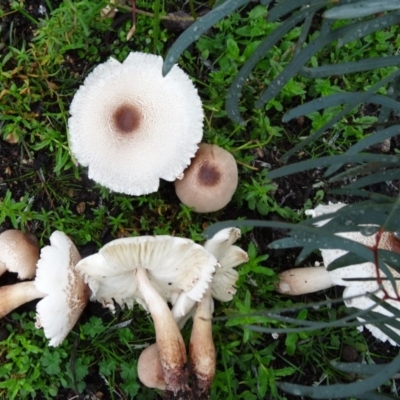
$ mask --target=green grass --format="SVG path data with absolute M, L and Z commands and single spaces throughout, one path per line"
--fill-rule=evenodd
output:
M 239 107 L 248 125 L 242 126 L 228 120 L 224 104 L 229 85 L 263 38 L 274 30 L 279 24 L 266 22 L 264 6 L 248 7 L 225 18 L 184 53 L 178 64 L 191 76 L 199 90 L 205 112 L 204 140 L 218 145 L 233 153 L 239 165 L 240 183 L 232 202 L 226 210 L 208 215 L 197 215 L 177 201 L 171 183 L 162 183 L 160 191 L 147 196 L 133 197 L 112 193 L 87 179 L 85 169 L 78 166 L 70 153 L 67 136 L 68 109 L 73 95 L 88 73 L 99 63 L 112 56 L 122 61 L 133 50 L 164 55 L 177 36 L 158 24 L 154 16 L 179 9 L 180 4 L 167 0 L 156 11 L 151 1 L 137 1 L 137 7 L 153 16 L 138 14 L 135 34 L 130 41 L 125 40 L 132 24 L 129 17 L 115 26 L 107 19 L 98 17 L 107 1 L 49 1 L 45 2 L 48 14 L 41 17 L 32 16 L 24 2 L 12 1 L 10 7 L 0 4 L 0 20 L 6 21 L 7 31 L 1 31 L 0 63 L 1 143 L 12 161 L 0 160 L 0 221 L 2 229 L 15 228 L 34 231 L 43 246 L 54 229 L 63 230 L 80 247 L 92 242 L 98 247 L 108 238 L 154 234 L 168 234 L 187 237 L 201 243 L 203 230 L 214 222 L 238 218 L 265 219 L 273 218 L 295 223 L 303 220 L 305 210 L 328 199 L 326 185 L 316 177 L 312 177 L 306 202 L 299 203 L 292 197 L 303 190 L 300 182 L 290 195 L 292 181 L 270 181 L 267 173 L 269 166 L 277 167 L 280 156 L 319 128 L 344 106 L 339 106 L 312 113 L 293 127 L 280 121 L 286 111 L 311 99 L 346 90 L 360 91 L 370 87 L 393 71 L 393 67 L 354 74 L 312 80 L 301 76 L 293 77 L 279 94 L 262 109 L 254 110 L 254 103 L 260 92 L 282 71 L 292 58 L 300 32 L 299 27 L 290 31 L 255 68 L 244 88 Z M 242 248 L 247 249 L 251 260 L 239 268 L 238 293 L 229 304 L 217 304 L 213 329 L 217 352 L 217 371 L 211 394 L 211 399 L 244 400 L 287 397 L 277 386 L 278 381 L 333 383 L 347 381 L 348 377 L 331 366 L 329 361 L 340 360 L 344 346 L 353 346 L 363 360 L 369 360 L 371 352 L 368 341 L 354 327 L 332 328 L 273 336 L 243 327 L 250 324 L 273 329 L 292 328 L 296 325 L 264 315 L 250 315 L 255 311 L 286 308 L 313 300 L 325 300 L 324 294 L 302 299 L 289 299 L 274 292 L 278 272 L 293 266 L 296 252 L 267 254 L 267 244 L 274 239 L 270 233 L 243 228 Z M 0 399 L 34 398 L 39 393 L 50 400 L 62 387 L 83 391 L 90 369 L 100 372 L 115 398 L 151 399 L 154 393 L 140 384 L 136 375 L 136 362 L 142 344 L 154 342 L 154 332 L 150 319 L 138 306 L 132 311 L 125 311 L 106 318 L 92 317 L 78 325 L 59 348 L 49 348 L 41 331 L 34 328 L 34 313 L 14 314 L 0 323 L 10 334 L 0 345 Z M 302 159 L 342 153 L 372 130 L 377 117 L 356 109 L 316 141 L 295 156 Z M 340 47 L 333 43 L 311 59 L 310 66 L 395 54 L 400 43 L 400 27 L 394 26 Z M 326 304 L 317 310 L 312 307 L 289 313 L 292 318 L 334 322 L 346 312 L 345 307 Z M 12 16 L 30 23 L 34 30 L 20 34 L 7 22 Z M 19 189 L 16 180 L 24 180 L 23 192 Z M 191 330 L 188 325 L 183 332 L 187 339 Z M 128 326 L 122 327 L 115 324 L 130 320 Z M 4 144 L 6 140 L 18 142 L 13 145 Z

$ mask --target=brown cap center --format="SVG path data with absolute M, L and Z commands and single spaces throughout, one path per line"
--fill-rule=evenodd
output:
M 112 121 L 113 125 L 118 133 L 123 134 L 128 134 L 138 130 L 141 124 L 142 116 L 138 108 L 131 104 L 121 104 L 115 111 L 112 116 Z
M 206 186 L 210 187 L 218 185 L 221 179 L 221 173 L 218 168 L 214 165 L 212 165 L 209 161 L 205 161 L 201 166 L 198 173 L 198 181 L 199 185 L 204 186 Z

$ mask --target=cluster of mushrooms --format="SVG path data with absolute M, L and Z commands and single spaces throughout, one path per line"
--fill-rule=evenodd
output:
M 385 274 L 372 261 L 330 270 L 326 268 L 334 261 L 348 252 L 338 249 L 320 249 L 323 260 L 323 266 L 310 267 L 289 269 L 280 274 L 280 280 L 276 287 L 278 292 L 288 295 L 301 295 L 327 289 L 335 285 L 345 286 L 343 297 L 346 306 L 363 310 L 369 309 L 386 317 L 393 318 L 395 314 L 375 302 L 367 294 L 373 294 L 380 299 L 384 299 L 387 304 L 395 308 L 400 309 L 399 295 L 400 291 L 400 273 L 389 266 L 387 267 L 396 282 L 395 287 Z M 336 235 L 370 247 L 376 246 L 377 234 L 367 236 L 357 231 L 352 232 L 340 232 Z M 400 240 L 393 232 L 382 232 L 379 242 L 379 249 L 387 250 L 400 253 Z M 330 204 L 326 205 L 319 205 L 314 209 L 305 212 L 312 217 L 317 217 L 335 212 L 345 205 L 344 203 Z M 399 346 L 400 344 L 391 338 L 373 324 L 365 324 L 366 328 L 377 338 L 384 342 L 387 341 L 394 346 Z M 385 324 L 391 330 L 400 336 L 400 330 Z M 317 227 L 328 223 L 329 219 L 317 222 Z M 361 322 L 366 323 L 362 317 L 357 317 Z M 364 329 L 361 325 L 360 330 Z
M 116 302 L 119 306 L 131 308 L 136 302 L 149 312 L 154 323 L 156 342 L 144 350 L 138 360 L 138 377 L 146 386 L 163 390 L 163 399 L 208 398 L 215 371 L 215 350 L 212 337 L 212 319 L 214 299 L 225 302 L 231 300 L 236 291 L 235 286 L 239 274 L 234 268 L 248 260 L 247 253 L 234 244 L 240 236 L 240 229 L 228 228 L 220 231 L 202 245 L 197 244 L 189 239 L 164 235 L 132 237 L 113 240 L 104 246 L 95 254 L 82 259 L 75 245 L 63 232 L 55 231 L 50 237 L 50 244 L 39 251 L 38 243 L 33 235 L 16 230 L 9 230 L 0 234 L 0 270 L 18 273 L 18 279 L 35 279 L 0 288 L 0 317 L 4 316 L 22 304 L 35 299 L 41 299 L 37 304 L 36 328 L 42 328 L 51 346 L 57 346 L 64 340 L 79 318 L 89 299 L 100 302 L 114 312 Z M 188 354 L 180 331 L 191 317 L 193 322 Z
M 20 280 L 35 279 L 0 288 L 0 318 L 30 300 L 41 299 L 37 304 L 36 327 L 42 328 L 51 346 L 59 345 L 73 327 L 90 299 L 100 302 L 114 313 L 116 304 L 131 308 L 136 302 L 150 313 L 155 326 L 156 342 L 144 350 L 138 360 L 138 377 L 146 386 L 162 389 L 164 399 L 208 399 L 215 370 L 215 350 L 212 337 L 213 300 L 230 301 L 233 297 L 238 274 L 234 268 L 248 260 L 248 254 L 234 244 L 241 234 L 237 228 L 228 228 L 219 232 L 202 246 L 189 239 L 167 236 L 145 236 L 116 239 L 102 247 L 97 254 L 82 259 L 73 242 L 63 232 L 55 231 L 50 238 L 50 244 L 40 250 L 34 236 L 14 230 L 6 231 L 0 235 L 0 274 L 6 270 L 17 273 Z M 230 201 L 238 183 L 238 173 L 235 159 L 230 153 L 215 145 L 202 143 L 204 117 L 201 100 L 191 80 L 176 64 L 165 78 L 162 74 L 162 57 L 133 51 L 122 63 L 112 58 L 94 68 L 76 93 L 71 104 L 68 126 L 71 151 L 80 164 L 88 167 L 89 178 L 114 191 L 131 195 L 147 194 L 158 190 L 161 179 L 175 182 L 176 193 L 181 202 L 201 213 L 217 211 Z M 373 263 L 327 271 L 326 266 L 345 252 L 339 250 L 322 250 L 325 267 L 293 269 L 282 273 L 276 290 L 286 294 L 296 295 L 324 289 L 335 284 L 347 286 L 344 295 L 347 306 L 362 308 L 371 306 L 371 300 L 365 296 L 352 297 L 376 291 L 378 296 L 382 295 L 376 281 L 349 281 L 344 278 L 372 276 L 376 278 L 376 269 Z M 191 317 L 193 322 L 188 354 L 180 331 Z M 356 233 L 339 234 L 361 243 L 375 239 Z M 383 237 L 383 248 L 392 249 L 398 242 L 391 233 Z M 373 333 L 380 332 L 380 339 L 396 344 L 376 327 L 366 325 Z M 384 291 L 394 295 L 392 286 L 386 280 Z M 313 215 L 330 212 L 322 207 L 312 211 Z M 375 311 L 391 316 L 386 309 L 376 306 Z M 400 275 L 392 269 L 393 277 Z
M 138 196 L 158 191 L 161 179 L 174 182 L 177 196 L 182 203 L 200 213 L 215 212 L 226 206 L 233 196 L 238 184 L 238 171 L 235 159 L 229 152 L 213 144 L 202 143 L 204 114 L 200 97 L 189 76 L 175 64 L 166 77 L 162 75 L 163 59 L 159 56 L 132 51 L 122 63 L 113 58 L 95 67 L 75 94 L 69 110 L 68 133 L 71 151 L 78 162 L 87 167 L 90 178 L 113 191 Z M 95 255 L 78 262 L 75 268 L 90 288 L 91 297 L 114 311 L 114 302 L 131 308 L 134 302 L 141 304 L 152 316 L 156 331 L 156 344 L 145 350 L 139 360 L 139 377 L 146 385 L 163 389 L 165 398 L 171 393 L 178 398 L 207 398 L 215 367 L 215 352 L 211 335 L 211 317 L 213 310 L 213 297 L 223 302 L 232 299 L 237 273 L 233 268 L 247 260 L 247 254 L 233 244 L 240 235 L 239 229 L 231 228 L 219 233 L 202 247 L 189 240 L 165 236 L 118 239 L 106 245 Z M 191 316 L 193 320 L 192 336 L 189 347 L 189 369 L 185 347 L 180 330 Z M 112 7 L 103 10 L 105 16 L 112 17 L 116 10 Z
M 231 200 L 238 183 L 237 163 L 231 153 L 213 144 L 202 143 L 204 115 L 201 100 L 195 87 L 186 73 L 175 64 L 166 77 L 162 76 L 163 59 L 159 56 L 133 51 L 122 63 L 113 58 L 95 67 L 75 94 L 70 107 L 70 117 L 68 122 L 69 140 L 72 153 L 80 164 L 88 167 L 88 177 L 113 191 L 133 195 L 143 195 L 158 191 L 160 179 L 175 182 L 176 193 L 181 202 L 196 212 L 203 213 L 220 210 Z

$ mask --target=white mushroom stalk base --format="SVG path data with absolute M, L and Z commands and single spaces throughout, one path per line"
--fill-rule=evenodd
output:
M 211 294 L 211 288 L 209 288 L 204 295 L 202 300 L 197 305 L 192 330 L 189 347 L 189 354 L 192 371 L 192 391 L 196 399 L 209 399 L 209 395 L 216 368 L 216 353 L 212 335 L 212 316 L 213 302 Z
M 35 299 L 43 298 L 47 295 L 37 289 L 33 281 L 28 282 L 23 282 L 11 285 L 0 287 L 0 318 L 1 318 L 20 306 Z
M 185 398 L 185 394 L 191 392 L 187 384 L 188 380 L 187 358 L 185 345 L 180 331 L 167 304 L 156 290 L 151 284 L 144 269 L 138 267 L 135 271 L 135 277 L 138 288 L 145 302 L 154 322 L 156 334 L 156 342 L 164 375 L 165 387 L 163 399 L 176 399 Z

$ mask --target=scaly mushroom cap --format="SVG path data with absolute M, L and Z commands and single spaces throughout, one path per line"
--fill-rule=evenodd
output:
M 174 66 L 166 77 L 162 76 L 162 58 L 156 55 L 134 52 L 129 55 L 123 63 L 111 58 L 106 62 L 97 66 L 87 77 L 75 95 L 70 107 L 69 136 L 72 153 L 83 166 L 89 166 L 89 178 L 114 191 L 134 195 L 141 195 L 157 191 L 160 178 L 171 182 L 181 175 L 195 153 L 202 138 L 203 114 L 201 101 L 191 80 L 178 66 Z
M 385 294 L 378 283 L 377 278 L 377 273 L 375 264 L 371 262 L 367 262 L 330 271 L 330 274 L 335 282 L 346 287 L 343 294 L 346 306 L 361 309 L 366 309 L 373 306 L 375 302 L 367 296 L 362 296 L 368 293 L 372 293 L 379 298 L 383 298 Z M 379 273 L 382 280 L 382 286 L 389 296 L 396 298 L 400 290 L 400 273 L 388 266 L 393 278 L 397 280 L 395 289 L 392 284 L 385 274 L 380 269 Z M 400 245 L 399 240 L 393 233 L 387 232 L 383 232 L 379 244 L 379 248 L 400 253 Z M 400 344 L 390 338 L 377 327 L 370 324 L 365 324 L 366 328 L 376 337 L 385 342 L 387 339 L 393 346 L 399 346 Z M 376 236 L 360 236 L 357 241 L 367 245 L 374 245 Z M 393 313 L 378 305 L 372 310 L 383 315 L 392 317 Z M 400 301 L 387 299 L 386 303 L 400 310 Z M 388 325 L 386 326 L 391 329 L 400 336 L 400 330 Z M 364 322 L 364 318 L 357 318 L 361 321 Z M 345 280 L 351 278 L 353 281 Z M 357 278 L 361 280 L 353 280 Z M 354 298 L 351 297 L 358 296 Z
M 237 187 L 238 181 L 238 174 L 237 165 L 234 157 L 227 151 L 215 145 L 201 143 L 197 152 L 190 165 L 184 172 L 183 179 L 176 179 L 175 184 L 176 194 L 182 203 L 189 207 L 193 207 L 195 212 L 202 213 L 213 212 L 221 209 L 227 205 L 231 199 Z
M 377 273 L 375 264 L 371 262 L 367 262 L 336 269 L 328 272 L 333 284 L 347 286 L 343 293 L 343 298 L 347 306 L 361 309 L 365 309 L 372 306 L 376 303 L 364 294 L 371 293 L 380 298 L 384 298 L 384 291 L 379 289 L 379 285 L 377 281 Z M 392 232 L 383 232 L 379 242 L 379 248 L 400 253 L 400 241 Z M 359 232 L 342 232 L 337 235 L 354 241 L 369 247 L 376 245 L 376 234 L 367 236 Z M 388 266 L 388 267 L 396 281 L 398 287 L 394 288 L 381 269 L 379 273 L 383 279 L 382 284 L 387 293 L 395 298 L 400 290 L 400 274 L 396 271 Z M 316 217 L 329 213 L 332 213 L 346 205 L 342 203 L 323 205 L 318 206 L 315 210 L 308 210 L 307 214 Z M 326 268 L 335 260 L 348 252 L 340 249 L 321 249 L 323 260 Z M 387 340 L 393 345 L 400 345 L 391 339 L 377 327 L 370 324 L 364 325 L 370 330 L 373 335 L 383 341 Z M 394 315 L 381 306 L 376 306 L 373 311 L 380 313 L 387 316 L 392 316 Z M 400 308 L 400 301 L 386 300 L 386 302 L 396 308 Z M 319 221 L 318 226 L 322 226 L 330 220 Z M 398 334 L 400 334 L 400 330 L 398 330 L 388 325 L 387 326 Z M 364 319 L 358 318 L 363 323 Z M 360 296 L 355 298 L 349 298 L 354 296 Z
M 0 276 L 7 270 L 14 273 L 18 273 L 18 280 L 30 279 L 34 277 L 36 270 L 36 264 L 39 258 L 39 246 L 36 237 L 32 234 L 27 232 L 25 233 L 19 230 L 9 229 L 0 234 Z
M 361 309 L 363 310 L 374 306 L 375 302 L 367 296 L 365 296 L 365 293 L 372 293 L 379 298 L 384 298 L 384 292 L 376 280 L 369 280 L 367 281 L 357 281 L 347 282 L 347 286 L 343 292 L 343 296 L 346 306 Z M 400 288 L 399 285 L 400 274 L 391 268 L 389 268 L 393 276 L 397 281 L 397 287 L 395 290 L 392 285 L 385 275 L 380 271 L 381 278 L 383 278 L 382 285 L 389 296 L 396 298 Z M 366 324 L 365 326 L 372 334 L 383 342 L 388 341 L 395 346 L 399 346 L 400 344 L 390 338 L 377 327 L 371 324 Z M 365 263 L 361 273 L 357 268 L 357 278 L 376 278 L 376 271 L 375 266 L 371 263 Z M 385 316 L 393 317 L 394 314 L 383 307 L 378 305 L 372 309 L 374 312 L 379 313 Z M 389 299 L 384 301 L 391 306 L 400 309 L 399 301 Z M 399 335 L 400 335 L 400 330 L 389 325 L 385 325 L 389 328 Z M 363 318 L 357 317 L 360 321 L 365 322 Z
M 37 264 L 37 275 L 35 281 L 35 285 L 38 290 L 47 295 L 37 305 L 36 327 L 44 329 L 45 336 L 50 340 L 50 346 L 57 346 L 62 342 L 77 321 L 88 301 L 90 295 L 88 287 L 84 282 L 83 279 L 75 269 L 76 265 L 81 258 L 79 253 L 72 241 L 63 233 L 59 231 L 54 231 L 50 237 L 50 241 L 51 245 L 42 248 L 40 258 Z
M 217 262 L 215 258 L 201 246 L 188 239 L 169 236 L 145 236 L 116 239 L 102 247 L 99 252 L 80 261 L 77 266 L 77 270 L 81 272 L 92 291 L 92 298 L 113 309 L 113 300 L 123 307 L 127 306 L 131 308 L 135 300 L 147 309 L 146 305 L 135 284 L 134 274 L 137 267 L 145 268 L 148 278 L 153 286 L 165 300 L 174 304 L 180 295 L 184 295 L 195 301 L 199 301 L 211 281 Z

